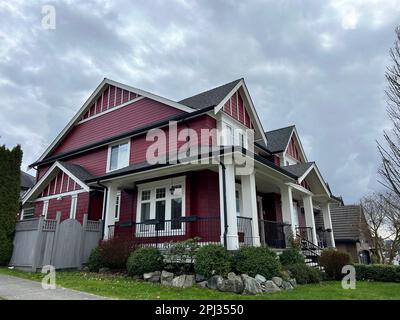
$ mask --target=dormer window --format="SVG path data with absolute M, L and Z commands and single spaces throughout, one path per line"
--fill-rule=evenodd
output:
M 130 146 L 130 142 L 128 141 L 112 145 L 109 148 L 108 167 L 108 171 L 112 171 L 120 169 L 128 166 L 129 164 Z

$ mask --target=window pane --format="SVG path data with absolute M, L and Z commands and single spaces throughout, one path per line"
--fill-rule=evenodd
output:
M 114 170 L 118 169 L 118 146 L 115 146 L 111 148 L 110 165 L 110 170 Z
M 30 219 L 34 217 L 35 208 L 34 210 L 34 208 L 29 208 L 31 209 L 26 209 L 24 210 L 24 214 L 23 219 Z
M 141 206 L 141 222 L 144 222 L 150 219 L 150 203 L 142 203 Z
M 142 195 L 141 200 L 143 201 L 150 200 L 150 190 L 144 190 L 143 192 L 142 190 Z
M 172 218 L 171 229 L 177 230 L 175 229 L 181 229 L 181 222 L 178 220 L 181 216 L 182 218 L 182 198 L 178 198 L 174 199 L 171 199 L 171 220 Z
M 164 198 L 165 198 L 166 193 L 166 189 L 164 188 L 157 188 L 156 191 L 156 197 L 157 199 Z
M 120 204 L 120 195 L 117 195 L 116 199 L 115 214 L 115 218 L 117 219 L 119 218 Z
M 239 191 L 237 190 L 235 191 L 236 201 L 236 211 L 239 216 L 240 213 L 240 198 Z
M 226 132 L 227 136 L 226 139 L 227 137 L 227 145 L 233 145 L 233 131 L 232 127 L 228 126 L 226 126 L 227 130 Z
M 118 168 L 122 168 L 128 166 L 129 164 L 129 158 L 128 147 L 128 143 L 123 144 L 119 145 L 118 164 Z
M 182 186 L 180 185 L 174 185 L 173 187 L 174 191 L 173 192 L 173 196 L 182 196 Z
M 166 204 L 165 200 L 161 200 L 163 201 L 157 201 L 156 204 L 156 219 L 160 221 L 161 222 L 156 225 L 156 230 L 164 230 L 165 224 L 165 210 Z

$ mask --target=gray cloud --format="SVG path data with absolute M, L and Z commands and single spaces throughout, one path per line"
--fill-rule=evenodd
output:
M 206 89 L 240 77 L 244 77 L 266 130 L 293 124 L 297 126 L 310 160 L 315 160 L 336 194 L 342 194 L 349 203 L 357 200 L 365 193 L 380 187 L 375 180 L 378 161 L 375 142 L 387 124 L 383 91 L 385 87 L 384 70 L 389 63 L 388 51 L 394 40 L 394 29 L 400 13 L 398 1 L 266 1 L 239 2 L 235 1 L 114 1 L 99 0 L 82 2 L 68 1 L 54 1 L 57 14 L 57 30 L 42 30 L 41 25 L 41 7 L 50 1 L 25 2 L 21 1 L 0 2 L 0 97 L 0 142 L 10 146 L 20 143 L 24 150 L 24 166 L 34 161 L 70 119 L 102 79 L 107 77 L 175 99 L 180 99 Z

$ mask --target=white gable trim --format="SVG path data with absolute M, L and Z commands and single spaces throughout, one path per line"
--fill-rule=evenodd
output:
M 314 162 L 307 171 L 306 171 L 298 180 L 299 185 L 309 174 L 313 169 L 316 173 L 318 178 L 326 193 L 329 197 L 331 195 L 321 174 L 317 166 L 316 166 Z
M 88 185 L 87 185 L 79 179 L 63 166 L 60 162 L 56 161 L 47 171 L 35 185 L 34 187 L 29 190 L 23 198 L 22 201 L 22 205 L 26 203 L 32 196 L 34 194 L 42 187 L 45 182 L 49 183 L 52 181 L 48 181 L 49 176 L 54 172 L 54 170 L 58 169 L 62 171 L 66 174 L 76 183 L 82 187 L 84 191 L 89 192 L 90 189 Z
M 243 79 L 241 79 L 238 83 L 229 93 L 214 109 L 214 114 L 217 114 L 224 106 L 227 101 L 231 98 L 233 94 L 241 88 L 242 88 L 244 92 L 250 108 L 252 110 L 250 110 L 254 118 L 256 123 L 253 123 L 255 127 L 260 133 L 261 137 L 265 144 L 266 145 L 267 145 L 267 141 L 265 133 L 260 120 L 257 113 L 253 103 L 246 85 Z M 252 123 L 252 118 L 250 116 L 250 123 Z
M 42 161 L 55 147 L 61 140 L 80 119 L 87 109 L 98 95 L 103 89 L 105 85 L 110 85 L 124 89 L 135 93 L 139 95 L 156 101 L 167 105 L 186 112 L 193 112 L 197 110 L 186 106 L 168 99 L 159 96 L 140 89 L 123 84 L 106 78 L 104 80 L 99 84 L 95 90 L 90 96 L 79 110 L 60 133 L 57 136 L 47 149 L 44 152 L 37 161 L 38 162 Z
M 305 152 L 303 147 L 299 136 L 297 130 L 295 126 L 294 126 L 292 130 L 292 132 L 289 138 L 286 146 L 284 152 L 286 155 L 288 147 L 290 143 L 290 141 L 294 133 L 295 136 L 300 149 L 301 154 L 302 158 L 303 156 L 304 162 L 308 162 Z

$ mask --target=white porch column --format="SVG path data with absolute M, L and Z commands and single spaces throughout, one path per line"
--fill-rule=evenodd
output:
M 220 198 L 220 205 L 221 227 L 221 241 L 223 244 L 224 238 L 225 225 L 224 216 L 224 195 L 226 200 L 227 214 L 227 222 L 228 228 L 226 237 L 227 239 L 227 250 L 237 250 L 239 247 L 239 243 L 237 221 L 236 207 L 235 188 L 235 169 L 233 164 L 225 164 L 225 194 L 224 191 L 223 174 L 223 170 L 221 166 L 219 166 L 219 176 Z
M 114 185 L 110 185 L 107 189 L 107 201 L 105 209 L 106 209 L 105 213 L 104 222 L 105 226 L 104 235 L 104 240 L 110 239 L 109 238 L 109 226 L 113 226 L 115 223 L 115 211 L 116 207 L 117 187 Z
M 333 231 L 329 232 L 328 233 L 330 242 L 329 245 L 334 248 L 335 246 L 334 234 L 333 229 L 331 218 L 330 208 L 329 203 L 324 203 L 326 204 L 321 205 L 321 207 L 323 215 L 324 228 L 326 229 L 330 229 Z
M 243 209 L 243 215 L 247 216 L 252 218 L 252 226 L 253 246 L 261 246 L 260 239 L 259 231 L 258 222 L 257 197 L 256 190 L 255 176 L 254 171 L 250 174 L 241 176 L 242 197 Z
M 313 207 L 312 196 L 308 195 L 303 197 L 303 203 L 304 207 L 305 217 L 306 226 L 312 228 L 311 230 L 312 240 L 311 242 L 316 245 L 318 244 L 317 239 L 316 230 Z
M 292 188 L 289 186 L 285 185 L 280 188 L 281 190 L 281 205 L 283 222 L 291 225 L 291 231 L 294 237 L 296 233 L 294 222 L 294 214 L 295 214 L 293 206 Z

